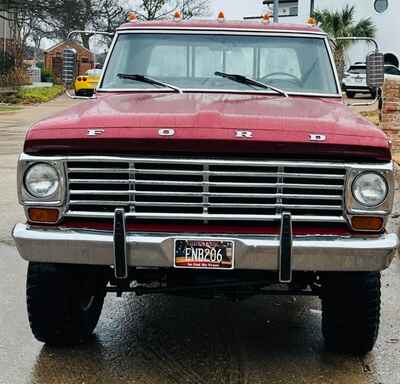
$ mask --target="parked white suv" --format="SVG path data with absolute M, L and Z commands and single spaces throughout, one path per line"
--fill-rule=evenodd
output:
M 367 86 L 366 77 L 366 67 L 365 63 L 355 63 L 345 72 L 343 82 L 342 81 L 343 90 L 345 91 L 348 98 L 354 98 L 357 93 L 367 94 L 371 94 L 372 98 L 376 98 L 376 89 Z M 391 75 L 400 76 L 400 71 L 395 65 L 385 64 L 384 69 L 385 75 Z

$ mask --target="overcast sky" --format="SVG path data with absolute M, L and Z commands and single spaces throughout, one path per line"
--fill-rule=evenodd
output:
M 235 19 L 237 20 L 241 19 L 245 16 L 257 16 L 262 14 L 264 7 L 262 4 L 262 0 L 212 0 L 210 1 L 213 14 L 212 13 L 212 17 L 216 16 L 220 10 L 224 10 L 226 15 L 226 19 Z

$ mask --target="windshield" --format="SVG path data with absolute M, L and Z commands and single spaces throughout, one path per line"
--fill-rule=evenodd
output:
M 162 81 L 186 90 L 256 91 L 273 92 L 253 85 L 235 82 L 229 79 L 216 76 L 216 72 L 230 73 L 245 76 L 288 92 L 311 94 L 327 94 L 337 95 L 335 77 L 324 39 L 311 37 L 289 37 L 267 36 L 178 34 L 134 34 L 120 34 L 112 53 L 103 80 L 101 89 L 151 89 L 156 87 L 148 84 L 119 77 L 118 74 L 138 74 Z

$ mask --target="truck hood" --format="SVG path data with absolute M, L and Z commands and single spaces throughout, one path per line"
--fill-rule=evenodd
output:
M 100 94 L 97 99 L 84 102 L 35 125 L 28 131 L 25 144 L 25 152 L 30 154 L 83 155 L 106 154 L 158 154 L 177 153 L 195 155 L 225 155 L 264 157 L 277 157 L 328 158 L 348 160 L 363 159 L 383 161 L 390 161 L 390 144 L 383 132 L 360 116 L 354 114 L 338 99 L 307 97 L 293 97 L 287 98 L 277 95 L 214 94 L 196 93 L 177 94 L 173 93 L 137 93 L 133 94 Z M 175 133 L 170 136 L 160 136 L 160 130 L 167 130 Z M 251 131 L 251 136 L 241 131 Z

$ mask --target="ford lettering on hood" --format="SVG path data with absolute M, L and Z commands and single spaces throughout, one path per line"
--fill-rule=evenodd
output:
M 383 132 L 361 117 L 353 114 L 340 100 L 303 97 L 284 98 L 274 95 L 202 94 L 178 94 L 174 93 L 152 94 L 118 94 L 104 95 L 75 107 L 59 115 L 39 123 L 28 132 L 24 152 L 32 154 L 59 153 L 66 154 L 71 153 L 90 154 L 115 153 L 117 147 L 120 153 L 177 153 L 240 154 L 244 156 L 273 157 L 284 156 L 354 158 L 371 158 L 377 160 L 386 160 L 390 158 L 389 143 Z

